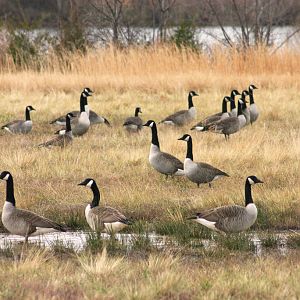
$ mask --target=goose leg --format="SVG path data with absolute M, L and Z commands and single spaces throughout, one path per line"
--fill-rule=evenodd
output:
M 200 185 L 198 182 L 197 185 L 198 189 Z
M 212 188 L 212 184 L 210 183 L 208 183 L 209 187 Z

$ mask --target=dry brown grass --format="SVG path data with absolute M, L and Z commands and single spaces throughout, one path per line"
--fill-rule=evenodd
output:
M 0 298 L 5 299 L 139 299 L 266 299 L 298 299 L 300 295 L 299 276 L 300 276 L 299 253 L 291 253 L 286 257 L 279 257 L 275 255 L 259 258 L 239 254 L 223 259 L 211 257 L 185 258 L 168 254 L 152 254 L 148 258 L 139 260 L 133 259 L 122 260 L 118 258 L 118 267 L 113 270 L 106 267 L 100 269 L 92 267 L 92 271 L 84 272 L 80 262 L 87 259 L 96 264 L 100 257 L 79 257 L 79 263 L 77 259 L 70 259 L 66 262 L 46 252 L 33 253 L 28 256 L 34 258 L 35 263 L 30 265 L 26 259 L 17 262 L 5 261 L 0 261 L 1 270 L 0 275 L 1 284 L 0 289 Z M 112 258 L 106 256 L 100 258 L 102 267 L 111 263 Z

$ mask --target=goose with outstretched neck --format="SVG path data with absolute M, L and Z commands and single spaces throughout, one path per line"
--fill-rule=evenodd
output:
M 162 174 L 167 175 L 165 176 L 180 175 L 178 176 L 184 175 L 183 167 L 183 163 L 178 159 L 169 153 L 163 152 L 160 150 L 160 146 L 158 138 L 156 122 L 152 120 L 148 120 L 143 126 L 151 127 L 152 137 L 150 149 L 149 158 L 150 165 L 157 171 Z
M 193 157 L 193 145 L 192 138 L 189 134 L 184 134 L 181 138 L 177 139 L 187 142 L 187 148 L 186 157 L 184 163 L 184 173 L 189 180 L 197 184 L 198 188 L 200 184 L 208 183 L 211 187 L 211 182 L 225 176 L 228 177 L 230 176 L 226 173 L 206 163 L 200 162 L 194 162 Z
M 29 237 L 43 234 L 47 233 L 60 231 L 62 232 L 67 231 L 65 227 L 49 219 L 43 217 L 33 212 L 26 210 L 20 209 L 16 207 L 16 202 L 14 194 L 14 184 L 13 177 L 9 171 L 3 171 L 0 175 L 0 179 L 6 181 L 6 198 L 2 212 L 2 222 L 5 228 L 11 233 L 16 235 L 25 236 L 25 243 L 27 243 Z
M 197 213 L 196 215 L 190 218 L 212 230 L 228 233 L 233 232 L 240 232 L 246 230 L 252 226 L 255 222 L 257 218 L 257 208 L 253 201 L 251 187 L 256 184 L 264 182 L 259 179 L 254 175 L 246 177 L 245 188 L 245 206 L 233 205 L 229 205 L 216 208 Z

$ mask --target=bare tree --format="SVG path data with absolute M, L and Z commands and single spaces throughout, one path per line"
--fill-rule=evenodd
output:
M 165 42 L 167 38 L 167 33 L 166 31 L 167 27 L 167 23 L 169 19 L 170 15 L 170 13 L 176 2 L 176 0 L 157 0 L 158 5 L 160 14 L 159 15 L 159 28 L 160 40 L 161 42 Z
M 228 46 L 232 47 L 237 45 L 244 49 L 247 48 L 260 45 L 271 46 L 274 41 L 274 28 L 283 24 L 289 20 L 293 14 L 299 13 L 299 2 L 296 0 L 289 0 L 285 1 L 275 0 L 228 0 L 221 3 L 217 0 L 206 0 L 206 1 L 220 28 L 223 36 L 222 43 Z M 225 13 L 225 8 L 231 10 L 232 17 L 230 24 L 234 24 L 238 25 L 230 27 L 234 34 L 230 34 L 230 33 L 224 24 L 223 17 Z M 285 41 L 286 41 L 300 31 L 299 27 L 295 29 Z

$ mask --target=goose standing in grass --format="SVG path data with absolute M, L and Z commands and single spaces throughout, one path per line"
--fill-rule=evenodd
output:
M 195 119 L 196 115 L 196 109 L 194 106 L 193 101 L 193 97 L 198 96 L 200 96 L 194 91 L 190 91 L 188 95 L 188 110 L 183 110 L 173 113 L 175 114 L 170 115 L 158 123 L 161 123 L 171 125 L 182 126 L 186 124 Z
M 17 120 L 10 122 L 5 125 L 4 125 L 0 128 L 6 130 L 12 134 L 25 134 L 29 133 L 32 129 L 32 121 L 30 116 L 30 112 L 32 111 L 36 111 L 35 110 L 31 105 L 25 108 L 25 120 Z
M 71 119 L 75 117 L 72 113 L 68 113 L 66 116 L 66 130 L 64 134 L 60 135 L 59 135 L 48 141 L 39 145 L 38 147 L 45 147 L 49 148 L 55 146 L 61 147 L 65 147 L 73 141 L 73 136 L 71 128 Z
M 227 103 L 231 101 L 231 98 L 227 96 L 226 95 L 223 99 L 222 104 L 222 112 L 207 117 L 203 120 L 199 122 L 194 126 L 190 130 L 203 131 L 205 127 L 214 123 L 222 119 L 224 119 L 230 116 L 230 115 L 227 111 Z
M 184 168 L 183 164 L 180 160 L 173 156 L 167 153 L 161 151 L 159 143 L 156 124 L 153 120 L 149 120 L 143 126 L 151 127 L 152 135 L 151 145 L 150 148 L 149 161 L 152 167 L 157 171 L 167 176 L 171 175 L 177 175 L 179 176 L 184 175 Z
M 246 121 L 246 125 L 250 124 L 250 111 L 246 104 L 247 103 L 249 103 L 246 100 L 246 96 L 250 95 L 249 94 L 247 90 L 244 90 L 242 93 L 241 98 L 239 98 L 243 101 L 242 108 L 242 112 L 245 117 Z
M 72 133 L 75 137 L 84 135 L 89 129 L 90 125 L 89 115 L 89 110 L 87 101 L 87 97 L 92 96 L 92 92 L 93 93 L 90 89 L 86 88 L 85 88 L 81 94 L 80 101 L 80 113 L 77 117 L 72 119 L 71 123 L 72 125 Z M 65 134 L 67 128 L 63 128 L 59 130 L 55 133 L 61 135 Z M 71 113 L 74 115 L 77 113 L 75 111 L 75 114 Z
M 96 183 L 94 179 L 88 178 L 82 182 L 77 185 L 86 186 L 92 189 L 93 195 L 93 199 L 91 203 L 86 206 L 85 211 L 85 215 L 87 222 L 92 230 L 99 232 L 104 231 L 108 233 L 117 233 L 125 227 L 130 225 L 130 221 L 122 214 L 116 209 L 108 206 L 99 206 L 100 198 L 100 192 Z
M 137 132 L 141 130 L 143 125 L 143 121 L 142 120 L 139 116 L 139 113 L 143 113 L 142 112 L 140 107 L 136 107 L 134 116 L 132 117 L 128 117 L 125 121 L 123 125 L 127 131 L 132 132 Z
M 226 140 L 229 139 L 229 136 L 237 132 L 246 125 L 246 119 L 242 112 L 242 107 L 244 103 L 242 99 L 238 99 L 238 113 L 237 117 L 230 117 L 219 121 L 211 125 L 207 126 L 202 130 L 205 131 L 210 131 L 215 133 L 224 134 Z
M 211 188 L 211 182 L 217 179 L 225 176 L 228 177 L 230 176 L 226 173 L 206 163 L 198 162 L 193 162 L 193 151 L 192 136 L 186 134 L 177 140 L 181 140 L 187 142 L 187 151 L 186 158 L 184 162 L 184 173 L 190 181 L 195 182 L 199 188 L 199 184 L 208 183 Z
M 264 183 L 255 176 L 250 176 L 246 178 L 245 187 L 245 207 L 237 205 L 232 205 L 224 206 L 197 213 L 196 216 L 190 218 L 203 225 L 210 229 L 218 231 L 227 233 L 234 232 L 240 232 L 246 230 L 252 226 L 255 222 L 257 218 L 257 208 L 253 201 L 251 189 L 251 186 L 258 183 Z
M 249 108 L 250 114 L 250 121 L 251 125 L 258 119 L 259 115 L 259 111 L 255 102 L 254 101 L 253 91 L 254 89 L 258 89 L 255 85 L 251 84 L 249 87 L 248 91 L 250 100 L 250 104 Z
M 14 185 L 13 178 L 10 172 L 4 170 L 0 175 L 0 179 L 5 180 L 6 182 L 6 200 L 3 208 L 2 215 L 2 222 L 5 228 L 11 233 L 16 235 L 25 236 L 25 243 L 27 243 L 29 237 L 57 231 L 65 232 L 66 230 L 63 226 L 55 222 L 41 216 L 33 212 L 26 210 L 16 208 L 16 203 L 14 195 Z
M 86 107 L 85 109 L 89 116 L 90 124 L 90 125 L 99 124 L 106 124 L 107 126 L 111 126 L 108 120 L 102 116 L 99 115 L 95 112 L 89 109 L 87 101 L 86 102 Z M 50 124 L 54 124 L 64 126 L 66 125 L 66 120 L 65 116 L 61 116 L 57 118 L 50 122 Z M 83 97 L 87 98 L 88 96 L 92 96 L 93 91 L 89 88 L 84 88 L 84 89 L 82 92 L 81 97 Z M 79 116 L 81 112 L 79 111 L 74 111 L 70 112 L 76 117 L 80 117 Z

